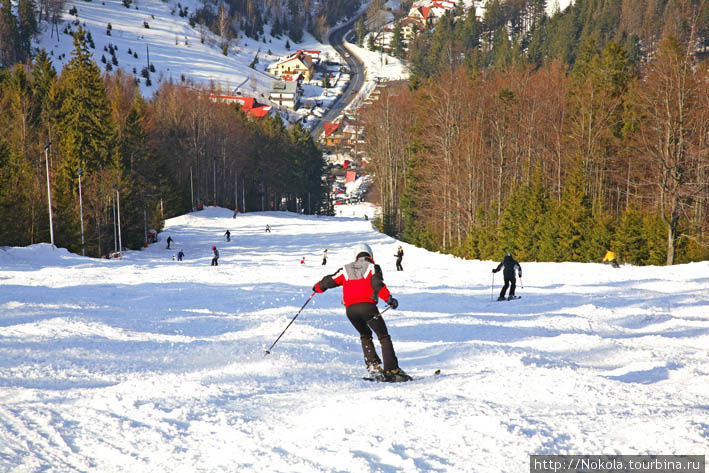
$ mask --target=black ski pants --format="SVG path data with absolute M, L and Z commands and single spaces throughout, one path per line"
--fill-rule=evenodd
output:
M 402 263 L 402 259 L 401 257 L 397 257 L 396 263 L 396 267 L 397 271 L 403 271 Z
M 360 335 L 361 343 L 364 355 L 365 362 L 368 366 L 381 364 L 382 362 L 377 354 L 372 337 L 372 330 L 377 335 L 381 348 L 383 363 L 383 367 L 384 371 L 398 369 L 398 361 L 394 351 L 393 345 L 385 323 L 378 310 L 376 304 L 364 302 L 350 305 L 346 309 L 346 313 L 348 318 Z
M 211 262 L 211 266 L 218 266 L 218 258 L 214 257 Z
M 516 287 L 516 279 L 514 275 L 510 276 L 504 275 L 504 285 L 500 293 L 500 298 L 504 298 L 508 287 L 510 288 L 509 296 L 514 296 Z

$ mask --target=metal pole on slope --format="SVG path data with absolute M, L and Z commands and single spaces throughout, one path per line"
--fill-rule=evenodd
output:
M 52 143 L 48 141 L 44 148 L 45 156 L 45 162 L 47 177 L 48 206 L 49 212 L 50 241 L 53 249 L 54 247 L 53 219 L 52 210 L 51 196 L 50 181 L 50 172 L 48 160 L 48 151 Z
M 118 236 L 118 244 L 119 248 L 118 250 L 119 258 L 123 257 L 122 256 L 122 243 L 121 234 L 120 211 L 120 197 L 119 193 L 121 188 L 120 186 L 115 188 L 116 193 L 117 211 Z
M 292 319 L 283 331 L 268 349 L 265 351 L 265 355 L 271 354 L 271 350 L 276 344 L 291 325 L 310 301 L 316 293 L 315 290 Z
M 79 197 L 80 205 L 80 218 L 81 238 L 82 252 L 82 256 L 85 256 L 85 244 L 84 235 L 83 214 L 82 193 L 81 178 L 83 173 L 83 169 L 79 166 L 78 171 Z
M 194 199 L 193 180 L 192 166 L 190 166 L 190 179 L 191 199 L 191 211 L 195 211 Z

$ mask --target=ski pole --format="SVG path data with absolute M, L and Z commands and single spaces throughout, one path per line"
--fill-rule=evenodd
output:
M 310 301 L 316 293 L 315 290 L 292 319 L 283 331 L 273 343 L 265 352 L 265 356 L 271 353 L 270 351 L 276 344 L 280 339 L 286 331 L 299 315 L 305 307 Z
M 383 314 L 385 312 L 391 308 L 390 304 L 389 306 L 388 304 L 380 313 L 379 315 Z

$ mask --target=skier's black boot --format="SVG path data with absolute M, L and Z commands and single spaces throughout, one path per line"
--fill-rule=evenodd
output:
M 403 382 L 410 381 L 413 379 L 401 369 L 397 368 L 398 369 L 388 370 L 384 372 L 384 381 L 389 382 Z
M 499 296 L 497 300 L 499 301 L 503 301 L 507 299 L 503 296 Z

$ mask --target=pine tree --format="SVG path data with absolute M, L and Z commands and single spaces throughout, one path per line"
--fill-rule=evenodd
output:
M 38 27 L 36 17 L 36 7 L 33 0 L 19 0 L 18 5 L 18 20 L 19 58 L 24 60 L 29 57 L 31 50 L 31 41 L 38 32 Z
M 61 85 L 63 92 L 63 101 L 57 128 L 60 137 L 58 143 L 62 158 L 57 187 L 57 235 L 62 238 L 61 244 L 74 251 L 79 250 L 78 231 L 79 227 L 77 207 L 78 199 L 78 168 L 82 168 L 86 177 L 115 161 L 114 132 L 104 86 L 99 68 L 92 59 L 86 43 L 83 28 L 79 29 L 74 35 L 74 48 L 71 59 L 65 67 L 61 77 Z
M 37 190 L 35 186 L 36 180 L 30 162 L 37 162 L 30 159 L 34 122 L 32 114 L 32 93 L 29 79 L 22 64 L 13 67 L 3 87 L 3 98 L 6 103 L 5 111 L 0 118 L 0 128 L 4 130 L 0 143 L 0 225 L 3 244 L 19 245 L 33 240 L 34 230 L 33 226 L 37 203 L 33 195 Z
M 366 31 L 364 19 L 365 15 L 361 15 L 357 21 L 355 29 L 356 33 L 356 44 L 360 47 L 362 47 L 367 31 Z
M 113 131 L 105 88 L 101 76 L 100 70 L 93 60 L 85 41 L 83 29 L 80 28 L 74 35 L 74 48 L 72 58 L 65 67 L 60 81 L 65 95 L 61 113 L 60 131 L 62 131 L 61 146 L 64 157 L 64 166 L 73 179 L 76 175 L 76 170 L 81 166 L 88 172 L 102 167 L 109 163 L 113 156 L 112 139 Z
M 371 51 L 375 51 L 376 49 L 374 34 L 375 33 L 370 33 L 367 38 L 367 48 Z
M 583 164 L 579 161 L 573 168 L 564 185 L 559 210 L 559 237 L 558 246 L 559 256 L 562 261 L 571 261 L 584 262 L 590 259 L 587 237 L 587 232 L 593 223 L 591 215 L 591 206 L 585 189 L 586 179 Z
M 559 247 L 560 237 L 560 222 L 561 216 L 560 204 L 554 201 L 550 201 L 547 212 L 542 217 L 541 222 L 540 241 L 539 243 L 538 258 L 541 261 L 557 262 L 565 260 L 561 252 Z
M 282 31 L 281 20 L 280 20 L 278 15 L 276 15 L 271 30 L 271 35 L 274 37 L 278 38 L 282 35 Z
M 592 226 L 587 229 L 587 252 L 588 260 L 593 261 L 599 261 L 605 254 L 606 250 L 613 248 L 612 243 L 615 221 L 613 215 L 603 209 L 596 211 L 593 215 L 593 219 Z
M 654 213 L 644 216 L 643 221 L 643 234 L 645 238 L 647 246 L 647 259 L 645 263 L 649 265 L 665 265 L 667 255 L 666 232 L 666 226 L 660 214 Z
M 404 58 L 405 52 L 402 40 L 402 29 L 400 21 L 395 21 L 392 36 L 392 42 L 391 47 L 392 53 L 395 57 L 400 58 Z
M 645 231 L 643 219 L 643 215 L 636 205 L 631 204 L 623 214 L 618 227 L 614 235 L 612 243 L 612 247 L 622 261 L 636 265 L 644 265 L 648 260 L 649 255 L 647 243 L 645 239 Z
M 0 227 L 2 231 L 0 235 L 0 246 L 18 246 L 26 244 L 28 240 L 26 220 L 25 203 L 21 191 L 24 185 L 22 159 L 18 153 L 12 153 L 2 136 L 0 136 Z
M 2 0 L 2 6 L 0 9 L 0 66 L 5 67 L 9 67 L 17 62 L 20 48 L 20 44 L 19 29 L 16 17 L 12 14 L 13 10 L 11 0 Z

